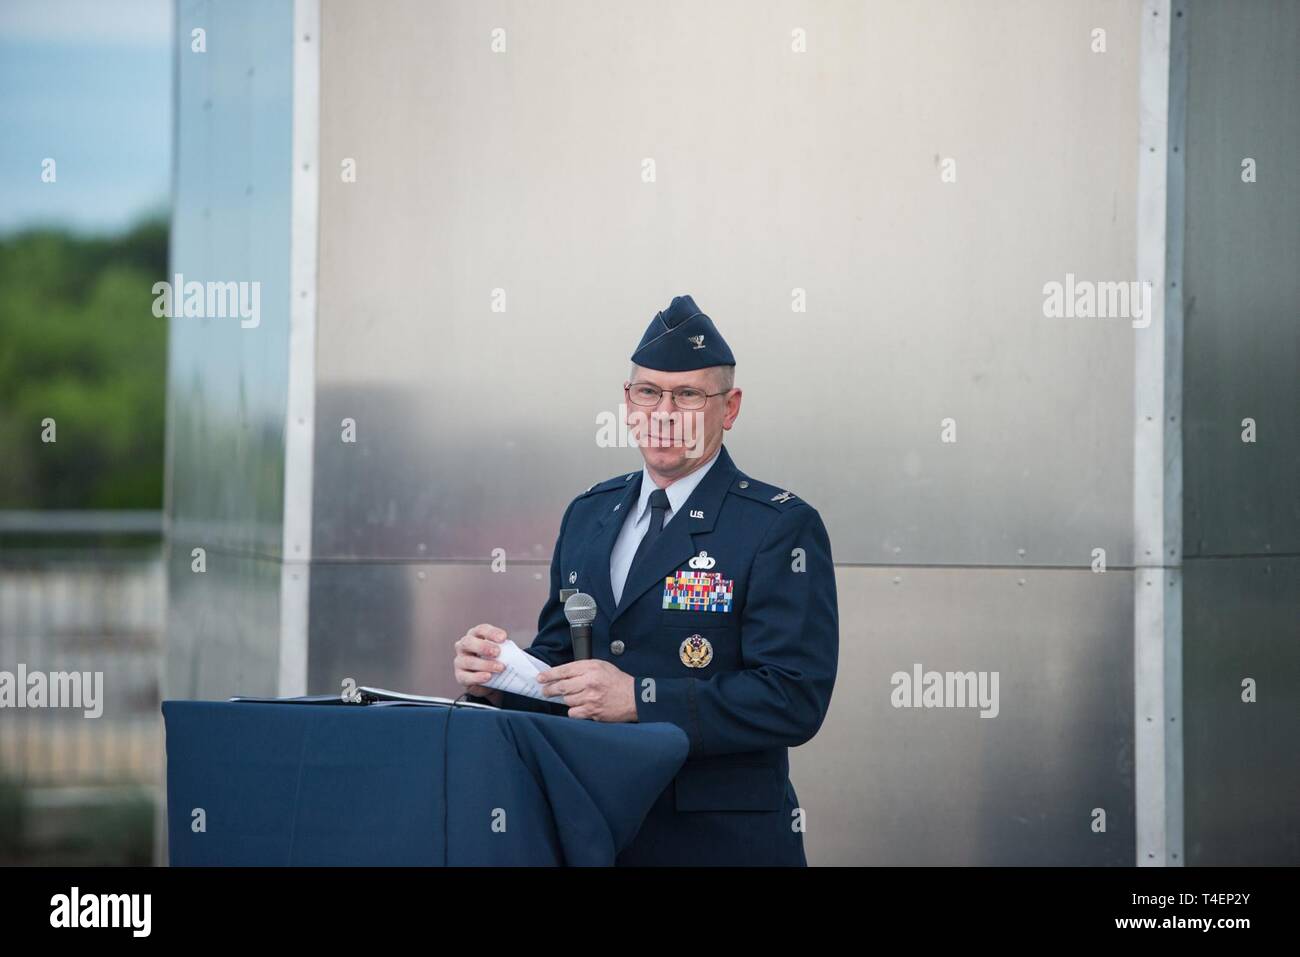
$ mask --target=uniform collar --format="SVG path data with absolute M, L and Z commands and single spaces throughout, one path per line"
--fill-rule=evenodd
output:
M 669 484 L 665 489 L 669 502 L 671 513 L 677 513 L 709 471 L 717 462 L 722 450 L 721 444 L 709 461 L 686 476 Z M 643 464 L 639 497 L 635 506 L 633 524 L 639 523 L 647 510 L 650 495 L 658 487 L 650 476 L 647 468 Z

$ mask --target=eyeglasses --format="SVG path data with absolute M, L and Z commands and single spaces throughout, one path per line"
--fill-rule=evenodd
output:
M 652 384 L 638 382 L 625 385 L 625 393 L 629 401 L 637 406 L 656 407 L 665 393 L 670 395 L 675 406 L 680 409 L 689 410 L 698 410 L 705 406 L 708 398 L 726 394 L 730 389 L 715 393 L 705 393 L 697 388 L 687 387 L 674 390 L 665 390 Z

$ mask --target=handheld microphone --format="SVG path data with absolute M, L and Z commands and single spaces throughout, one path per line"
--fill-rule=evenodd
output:
M 590 595 L 578 591 L 565 601 L 564 612 L 570 626 L 574 661 L 591 659 L 591 625 L 597 614 L 596 603 Z

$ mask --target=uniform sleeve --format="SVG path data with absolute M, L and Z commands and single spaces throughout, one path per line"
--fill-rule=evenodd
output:
M 812 506 L 802 505 L 783 512 L 768 531 L 753 561 L 740 626 L 742 669 L 705 678 L 655 677 L 652 701 L 646 701 L 645 677 L 634 677 L 638 722 L 666 721 L 679 725 L 690 738 L 690 757 L 802 745 L 814 736 L 826 715 L 837 670 L 838 648 L 838 614 L 834 570 L 828 534 L 819 514 Z
M 569 515 L 577 498 L 566 509 L 554 550 L 550 570 L 549 590 L 546 602 L 539 616 L 537 635 L 526 651 L 553 667 L 572 661 L 572 647 L 568 624 L 563 612 L 563 604 L 559 599 L 561 583 L 560 554 Z M 529 711 L 566 716 L 568 711 L 567 707 L 554 701 L 544 701 L 503 691 L 501 707 L 510 710 Z

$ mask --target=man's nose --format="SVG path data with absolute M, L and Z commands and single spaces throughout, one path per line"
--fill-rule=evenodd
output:
M 670 393 L 664 392 L 652 413 L 652 417 L 661 425 L 670 424 L 676 421 L 678 417 L 678 411 Z

